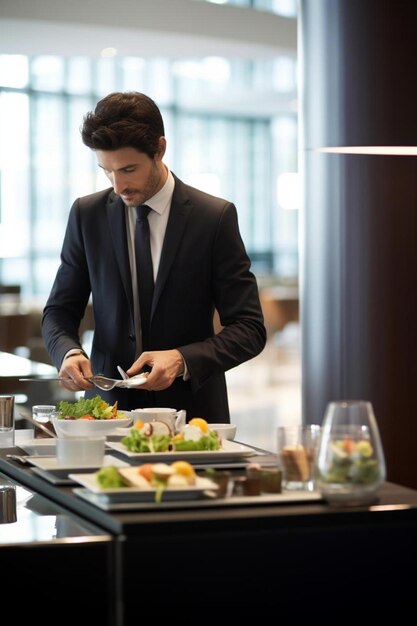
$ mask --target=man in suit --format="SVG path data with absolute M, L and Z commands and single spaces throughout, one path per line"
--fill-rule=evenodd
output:
M 155 102 L 140 92 L 111 93 L 98 102 L 95 109 L 84 117 L 81 133 L 84 144 L 95 152 L 98 165 L 110 180 L 111 188 L 75 200 L 70 212 L 61 253 L 61 262 L 43 313 L 42 332 L 46 347 L 61 376 L 70 380 L 60 383 L 71 391 L 84 390 L 87 398 L 98 393 L 84 377 L 99 373 L 118 379 L 117 364 L 133 376 L 146 369 L 150 370 L 146 382 L 136 389 L 117 389 L 99 393 L 111 405 L 117 400 L 119 409 L 166 406 L 186 410 L 188 419 L 198 415 L 210 422 L 230 422 L 225 372 L 259 354 L 265 346 L 266 336 L 257 284 L 239 231 L 236 207 L 232 203 L 188 186 L 174 175 L 163 162 L 166 146 L 163 119 Z M 149 313 L 139 312 L 146 307 L 141 289 L 145 281 L 143 265 L 136 266 L 146 244 L 134 242 L 138 207 L 145 204 L 149 207 L 146 225 L 150 230 L 151 277 Z M 81 350 L 79 326 L 91 295 L 95 325 L 90 358 Z M 216 334 L 213 323 L 215 309 L 219 315 L 221 330 Z

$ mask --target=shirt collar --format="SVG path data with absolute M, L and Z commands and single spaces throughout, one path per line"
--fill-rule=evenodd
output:
M 168 168 L 168 174 L 167 179 L 163 187 L 153 196 L 146 201 L 146 204 L 159 214 L 162 215 L 170 206 L 175 184 L 174 178 L 170 170 Z

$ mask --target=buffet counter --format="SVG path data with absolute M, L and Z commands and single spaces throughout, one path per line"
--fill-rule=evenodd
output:
M 333 508 L 321 500 L 282 502 L 277 498 L 250 496 L 232 501 L 228 498 L 214 500 L 203 506 L 200 501 L 172 502 L 164 507 L 154 502 L 130 511 L 128 506 L 115 510 L 105 510 L 81 497 L 74 485 L 55 485 L 35 473 L 31 467 L 7 458 L 6 453 L 25 454 L 19 447 L 0 451 L 0 471 L 62 509 L 113 537 L 114 561 L 111 571 L 118 614 L 116 626 L 137 625 L 141 602 L 157 610 L 160 616 L 175 614 L 180 617 L 185 609 L 195 616 L 197 610 L 215 611 L 219 608 L 232 608 L 235 616 L 245 616 L 250 608 L 260 618 L 269 615 L 272 608 L 280 615 L 295 610 L 297 616 L 320 616 L 323 602 L 327 611 L 339 610 L 344 619 L 351 613 L 363 618 L 372 608 L 372 616 L 406 615 L 414 603 L 415 581 L 407 572 L 414 570 L 417 557 L 417 492 L 388 482 L 381 487 L 379 500 L 374 506 Z M 83 557 L 79 568 L 85 568 Z

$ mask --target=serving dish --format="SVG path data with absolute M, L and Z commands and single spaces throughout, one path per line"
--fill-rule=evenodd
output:
M 145 490 L 134 487 L 124 487 L 103 489 L 98 482 L 95 473 L 70 473 L 69 478 L 105 500 L 113 502 L 154 502 L 158 493 L 155 489 Z M 214 494 L 217 490 L 218 486 L 208 478 L 196 476 L 195 485 L 189 487 L 173 488 L 166 487 L 163 491 L 161 499 L 166 501 L 179 500 L 189 500 L 204 497 L 207 490 Z
M 124 428 L 128 426 L 132 423 L 132 416 L 123 411 L 125 418 L 107 419 L 69 419 L 67 420 L 54 417 L 51 420 L 58 437 L 69 437 L 80 436 L 84 437 L 102 435 L 106 436 L 112 434 L 116 428 Z
M 323 499 L 319 492 L 299 491 L 285 492 L 278 494 L 264 494 L 257 496 L 237 496 L 225 497 L 207 496 L 208 493 L 212 494 L 215 492 L 202 492 L 201 497 L 193 498 L 176 497 L 171 500 L 164 499 L 158 503 L 152 498 L 146 501 L 141 499 L 125 500 L 122 493 L 119 497 L 114 497 L 110 494 L 101 495 L 86 487 L 75 487 L 72 492 L 77 496 L 104 511 L 142 511 L 156 509 L 179 509 L 192 507 L 193 509 L 200 508 L 232 507 L 268 505 L 287 505 L 322 501 Z
M 146 462 L 151 461 L 153 462 L 158 461 L 169 462 L 179 460 L 185 460 L 191 462 L 198 462 L 209 461 L 214 462 L 247 458 L 258 453 L 253 448 L 233 441 L 223 440 L 220 450 L 188 451 L 182 451 L 154 452 L 138 453 L 129 451 L 121 441 L 107 441 L 107 446 L 128 457 L 132 460 Z
M 210 430 L 217 432 L 219 436 L 223 439 L 230 440 L 234 440 L 236 435 L 237 425 L 228 423 L 210 423 L 209 426 Z
M 93 469 L 97 470 L 101 468 L 97 467 L 81 467 L 77 466 L 65 467 L 57 467 L 56 458 L 48 458 L 46 463 L 36 461 L 41 461 L 41 459 L 34 460 L 29 457 L 28 456 L 29 462 L 32 466 L 32 472 L 41 477 L 48 482 L 57 485 L 72 485 L 77 484 L 69 477 L 69 473 L 84 473 L 87 469 L 91 470 Z M 102 466 L 112 465 L 118 467 L 125 467 L 129 464 L 120 459 L 111 455 L 106 455 Z
M 55 455 L 56 453 L 56 438 L 34 439 L 28 439 L 20 442 L 16 442 L 19 448 L 25 451 L 28 455 L 33 456 L 40 455 L 38 456 Z

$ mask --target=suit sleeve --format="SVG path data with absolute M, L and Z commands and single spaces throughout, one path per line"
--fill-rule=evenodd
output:
M 181 347 L 180 350 L 187 364 L 193 390 L 198 390 L 211 377 L 228 370 L 258 355 L 265 348 L 266 332 L 256 279 L 250 268 L 250 261 L 240 234 L 236 208 L 232 203 L 226 203 L 218 223 L 213 249 L 212 260 L 213 291 L 215 307 L 219 314 L 222 330 L 206 340 Z
M 70 348 L 81 347 L 79 335 L 79 327 L 85 311 L 91 292 L 84 249 L 80 232 L 78 204 L 76 200 L 71 209 L 61 252 L 60 264 L 48 299 L 43 311 L 42 324 L 42 335 L 47 349 L 56 368 L 60 369 L 63 358 Z

